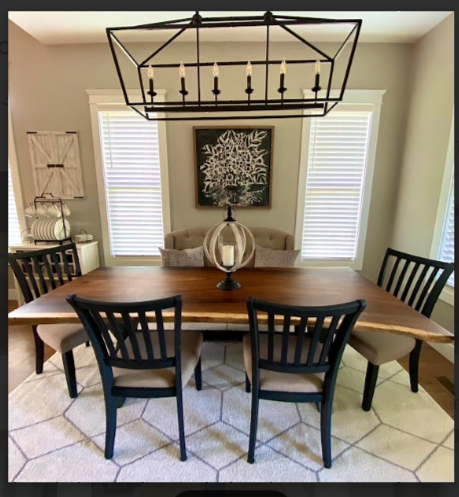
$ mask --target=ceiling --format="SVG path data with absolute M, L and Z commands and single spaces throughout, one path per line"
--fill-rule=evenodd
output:
M 43 44 L 106 43 L 105 27 L 111 27 L 135 25 L 191 17 L 194 12 L 188 11 L 175 12 L 154 11 L 144 12 L 140 11 L 134 12 L 53 12 L 39 11 L 21 12 L 9 11 L 9 18 L 24 30 Z M 335 12 L 331 11 L 287 12 L 274 11 L 274 14 L 282 15 L 320 17 L 343 19 L 363 19 L 360 41 L 366 42 L 413 43 L 423 36 L 452 12 L 446 11 L 346 11 Z M 259 28 L 215 29 L 206 30 L 201 36 L 201 41 L 265 41 L 265 29 Z M 352 26 L 346 24 L 344 28 L 337 29 L 321 26 L 319 30 L 309 26 L 300 26 L 293 28 L 297 33 L 306 36 L 311 41 L 335 41 L 342 40 Z M 165 41 L 175 32 L 164 31 L 156 33 L 146 32 L 140 35 L 131 36 L 122 41 Z M 213 12 L 206 11 L 200 13 L 205 17 L 261 15 L 260 11 L 226 12 Z M 292 41 L 291 36 L 280 28 L 270 36 L 273 41 Z M 194 35 L 190 30 L 180 37 L 181 41 L 195 40 Z

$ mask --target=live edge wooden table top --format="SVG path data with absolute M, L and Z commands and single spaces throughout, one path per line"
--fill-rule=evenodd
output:
M 121 301 L 132 302 L 157 299 L 181 294 L 183 301 L 182 321 L 234 323 L 247 324 L 246 298 L 250 296 L 260 299 L 285 304 L 311 306 L 328 305 L 346 302 L 357 299 L 366 299 L 367 305 L 354 329 L 364 331 L 384 330 L 433 342 L 451 343 L 454 337 L 451 333 L 352 270 L 345 268 L 334 269 L 322 268 L 245 268 L 234 274 L 243 287 L 236 291 L 227 292 L 217 289 L 216 285 L 225 275 L 215 268 L 176 268 L 149 266 L 145 267 L 107 267 L 94 270 L 9 313 L 9 324 L 30 324 L 71 323 L 78 322 L 77 316 L 66 300 L 66 296 L 73 293 L 87 298 L 105 301 Z

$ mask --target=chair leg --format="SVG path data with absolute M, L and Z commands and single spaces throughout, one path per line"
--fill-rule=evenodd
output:
M 251 385 L 247 373 L 245 376 L 245 391 L 248 393 L 252 392 L 251 391 Z
M 117 397 L 115 398 L 116 406 L 117 408 L 121 408 L 124 404 L 126 400 L 126 397 Z
M 196 385 L 196 389 L 199 391 L 203 390 L 202 389 L 202 373 L 201 356 L 195 368 L 194 372 Z
M 251 418 L 250 431 L 249 446 L 248 457 L 247 461 L 252 464 L 254 463 L 255 448 L 257 432 L 258 424 L 259 399 L 258 392 L 258 388 L 252 388 L 252 401 Z
M 320 411 L 321 417 L 321 440 L 323 459 L 324 464 L 325 468 L 331 468 L 331 426 L 332 404 L 331 400 L 327 399 L 322 402 Z
M 64 369 L 67 383 L 68 391 L 70 398 L 74 398 L 77 397 L 77 393 L 76 374 L 73 353 L 72 349 L 62 355 Z
M 86 347 L 89 347 L 90 346 L 90 342 L 88 341 L 86 341 Z
M 37 332 L 37 326 L 32 326 L 33 333 L 35 346 L 35 350 L 36 366 L 35 365 L 36 374 L 40 374 L 43 372 L 44 356 L 44 343 L 40 337 Z
M 321 404 L 319 403 L 315 403 L 317 410 L 320 414 L 321 411 Z
M 375 390 L 379 369 L 379 367 L 369 362 L 368 363 L 365 380 L 362 407 L 364 411 L 370 411 Z
M 410 380 L 411 388 L 412 392 L 418 392 L 418 376 L 420 355 L 423 341 L 417 339 L 416 344 L 413 350 L 411 351 L 409 359 L 409 368 Z
M 116 433 L 117 415 L 117 411 L 116 398 L 105 392 L 106 423 L 105 453 L 105 459 L 110 459 L 113 457 L 115 437 Z
M 183 411 L 183 396 L 181 388 L 177 388 L 177 405 L 178 425 L 179 431 L 180 453 L 180 461 L 186 461 L 187 459 L 185 440 L 184 420 Z

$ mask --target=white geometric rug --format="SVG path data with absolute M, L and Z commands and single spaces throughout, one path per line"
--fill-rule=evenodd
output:
M 42 376 L 32 375 L 9 395 L 9 481 L 22 482 L 319 482 L 335 481 L 356 482 L 451 482 L 454 478 L 454 422 L 422 388 L 416 395 L 409 390 L 409 376 L 396 361 L 381 367 L 372 410 L 365 413 L 361 408 L 366 361 L 350 348 L 346 349 L 337 382 L 332 423 L 332 469 L 323 469 L 320 444 L 319 414 L 313 404 L 292 404 L 260 400 L 258 443 L 253 466 L 245 462 L 248 442 L 251 396 L 244 391 L 244 368 L 240 343 L 206 343 L 203 349 L 203 390 L 196 392 L 193 378 L 184 390 L 185 425 L 188 460 L 180 463 L 175 399 L 128 399 L 119 412 L 113 460 L 106 461 L 103 454 L 105 427 L 104 404 L 98 369 L 92 349 L 82 346 L 75 350 L 79 396 L 73 400 L 68 397 L 60 354 L 56 354 L 46 362 Z

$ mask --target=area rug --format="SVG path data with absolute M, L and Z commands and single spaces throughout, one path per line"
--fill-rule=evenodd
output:
M 103 453 L 105 426 L 104 402 L 98 369 L 92 349 L 82 346 L 75 350 L 79 396 L 73 400 L 68 397 L 60 354 L 56 354 L 47 361 L 42 375 L 32 375 L 9 395 L 9 481 L 20 482 L 361 482 L 451 482 L 454 478 L 454 442 L 453 421 L 422 388 L 416 395 L 410 391 L 408 375 L 397 362 L 382 366 L 371 412 L 361 410 L 366 361 L 348 346 L 345 352 L 337 381 L 332 424 L 332 469 L 324 469 L 321 458 L 319 413 L 314 405 L 261 401 L 256 459 L 253 465 L 246 463 L 248 441 L 251 397 L 244 390 L 244 370 L 241 343 L 206 342 L 203 349 L 203 389 L 198 393 L 192 379 L 184 391 L 185 426 L 188 460 L 180 463 L 175 399 L 128 399 L 118 413 L 118 426 L 113 460 L 105 461 Z

